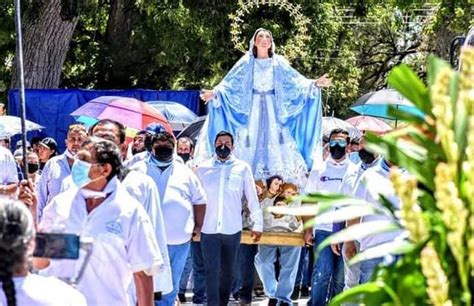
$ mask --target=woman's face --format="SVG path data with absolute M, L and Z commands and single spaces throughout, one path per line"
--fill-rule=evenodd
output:
M 281 195 L 286 198 L 293 197 L 297 195 L 297 191 L 295 189 L 291 188 L 287 188 L 284 190 L 283 191 Z
M 275 179 L 271 182 L 269 189 L 271 193 L 275 194 L 280 191 L 280 188 L 283 182 L 281 181 L 283 180 Z
M 261 31 L 257 33 L 255 40 L 255 46 L 260 50 L 268 50 L 270 47 L 271 49 L 272 39 L 270 33 L 266 31 Z

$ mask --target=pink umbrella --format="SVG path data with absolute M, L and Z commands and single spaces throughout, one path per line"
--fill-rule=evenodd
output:
M 366 116 L 356 116 L 345 120 L 349 123 L 356 127 L 358 130 L 363 131 L 370 131 L 376 133 L 383 134 L 393 129 L 386 123 L 381 120 L 374 117 Z

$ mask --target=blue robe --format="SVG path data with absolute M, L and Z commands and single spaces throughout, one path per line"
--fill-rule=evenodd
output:
M 209 115 L 204 125 L 200 140 L 206 142 L 206 149 L 208 154 L 212 154 L 216 134 L 223 130 L 231 132 L 236 138 L 235 142 L 236 146 L 234 153 L 238 158 L 245 160 L 251 165 L 257 179 L 264 179 L 271 175 L 278 174 L 291 181 L 297 180 L 305 172 L 312 167 L 314 149 L 321 139 L 322 110 L 320 89 L 314 85 L 314 80 L 308 79 L 293 69 L 285 58 L 276 54 L 266 62 L 247 53 L 233 67 L 219 85 L 214 88 L 215 98 L 209 102 Z M 274 78 L 267 84 L 256 86 L 257 81 L 262 84 L 260 77 Z M 265 68 L 253 67 L 258 64 Z M 258 75 L 253 76 L 256 70 Z

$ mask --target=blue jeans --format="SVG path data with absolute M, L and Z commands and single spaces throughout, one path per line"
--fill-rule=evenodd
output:
M 179 292 L 180 294 L 182 293 L 183 295 L 186 291 L 189 280 L 190 277 L 193 270 L 192 267 L 192 261 L 191 252 L 189 252 L 183 271 L 183 272 L 180 278 L 179 285 Z
M 372 277 L 373 273 L 378 265 L 383 262 L 383 258 L 376 258 L 374 259 L 368 260 L 360 262 L 360 284 L 366 283 L 366 282 L 370 281 L 371 277 Z
M 206 292 L 205 273 L 205 269 L 203 256 L 202 252 L 201 243 L 199 242 L 192 242 L 191 247 L 193 275 L 193 293 L 192 302 L 196 304 L 204 304 L 206 301 Z
M 259 245 L 257 254 L 255 258 L 255 265 L 263 284 L 266 295 L 270 298 L 276 298 L 281 302 L 292 303 L 291 297 L 298 268 L 298 261 L 300 257 L 301 247 L 273 246 Z M 278 281 L 276 279 L 274 262 L 276 261 L 277 253 L 278 249 L 280 253 L 279 263 L 280 261 L 280 269 Z
M 258 246 L 256 245 L 241 244 L 239 248 L 238 257 L 236 261 L 235 266 L 233 288 L 232 293 L 238 293 L 240 302 L 247 304 L 251 304 L 252 300 L 252 293 L 254 282 L 254 261 L 258 250 Z
M 344 265 L 342 256 L 337 256 L 331 249 L 329 245 L 328 247 L 323 248 L 316 259 L 313 269 L 312 279 L 311 302 L 311 306 L 325 306 L 331 298 L 341 292 L 344 286 Z M 333 234 L 332 232 L 320 230 L 315 230 L 314 237 L 314 252 L 316 252 L 317 247 L 328 237 Z
M 302 285 L 303 286 L 310 287 L 311 285 L 311 279 L 313 260 L 312 249 L 307 247 L 302 247 L 299 263 L 298 268 L 298 270 L 294 286 L 298 286 Z
M 168 245 L 168 249 L 172 273 L 173 291 L 167 294 L 163 295 L 161 300 L 155 302 L 155 305 L 160 306 L 174 306 L 179 287 L 179 282 L 185 266 L 189 251 L 190 247 L 190 241 L 182 244 L 176 245 Z
M 227 305 L 230 297 L 232 285 L 234 266 L 241 237 L 241 232 L 232 235 L 216 234 L 208 234 L 202 233 L 201 238 L 201 247 L 204 260 L 207 298 L 208 305 L 216 306 Z

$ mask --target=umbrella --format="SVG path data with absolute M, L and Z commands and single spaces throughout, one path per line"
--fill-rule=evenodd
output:
M 10 116 L 4 115 L 6 116 L 0 116 L 0 136 L 11 136 L 22 133 L 21 126 L 21 118 L 19 117 L 14 116 Z M 38 124 L 28 120 L 26 120 L 26 131 L 40 130 L 44 128 L 44 127 Z
M 362 131 L 370 131 L 376 133 L 382 134 L 387 132 L 391 130 L 392 128 L 386 123 L 381 120 L 374 117 L 366 116 L 356 116 L 346 120 L 346 122 L 350 123 L 351 124 L 359 130 Z
M 338 118 L 332 117 L 323 117 L 322 125 L 323 131 L 323 136 L 328 138 L 332 130 L 337 129 L 343 129 L 349 132 L 349 137 L 352 139 L 357 139 L 361 137 L 362 135 L 360 131 L 355 127 L 351 124 Z
M 142 130 L 152 123 L 159 123 L 163 125 L 168 132 L 172 133 L 172 129 L 165 117 L 160 112 L 150 105 L 133 98 L 113 96 L 102 96 L 89 101 L 70 114 L 75 117 L 77 121 L 85 123 L 87 125 L 92 125 L 97 121 L 103 119 L 109 119 L 117 121 L 121 123 L 128 128 L 138 130 Z
M 184 129 L 178 134 L 177 138 L 184 137 L 188 137 L 195 141 L 196 140 L 197 140 L 199 134 L 204 124 L 205 120 L 207 116 L 200 116 L 192 123 Z
M 161 113 L 163 114 L 171 126 L 175 131 L 180 131 L 196 120 L 198 116 L 188 108 L 179 103 L 170 101 L 147 101 L 146 103 L 153 106 L 155 108 Z
M 392 105 L 398 109 L 418 116 L 423 117 L 423 113 L 394 89 L 385 89 L 374 92 L 368 93 L 359 98 L 350 108 L 354 111 L 362 115 L 374 116 L 389 119 L 396 120 L 398 119 L 388 114 L 389 106 Z

